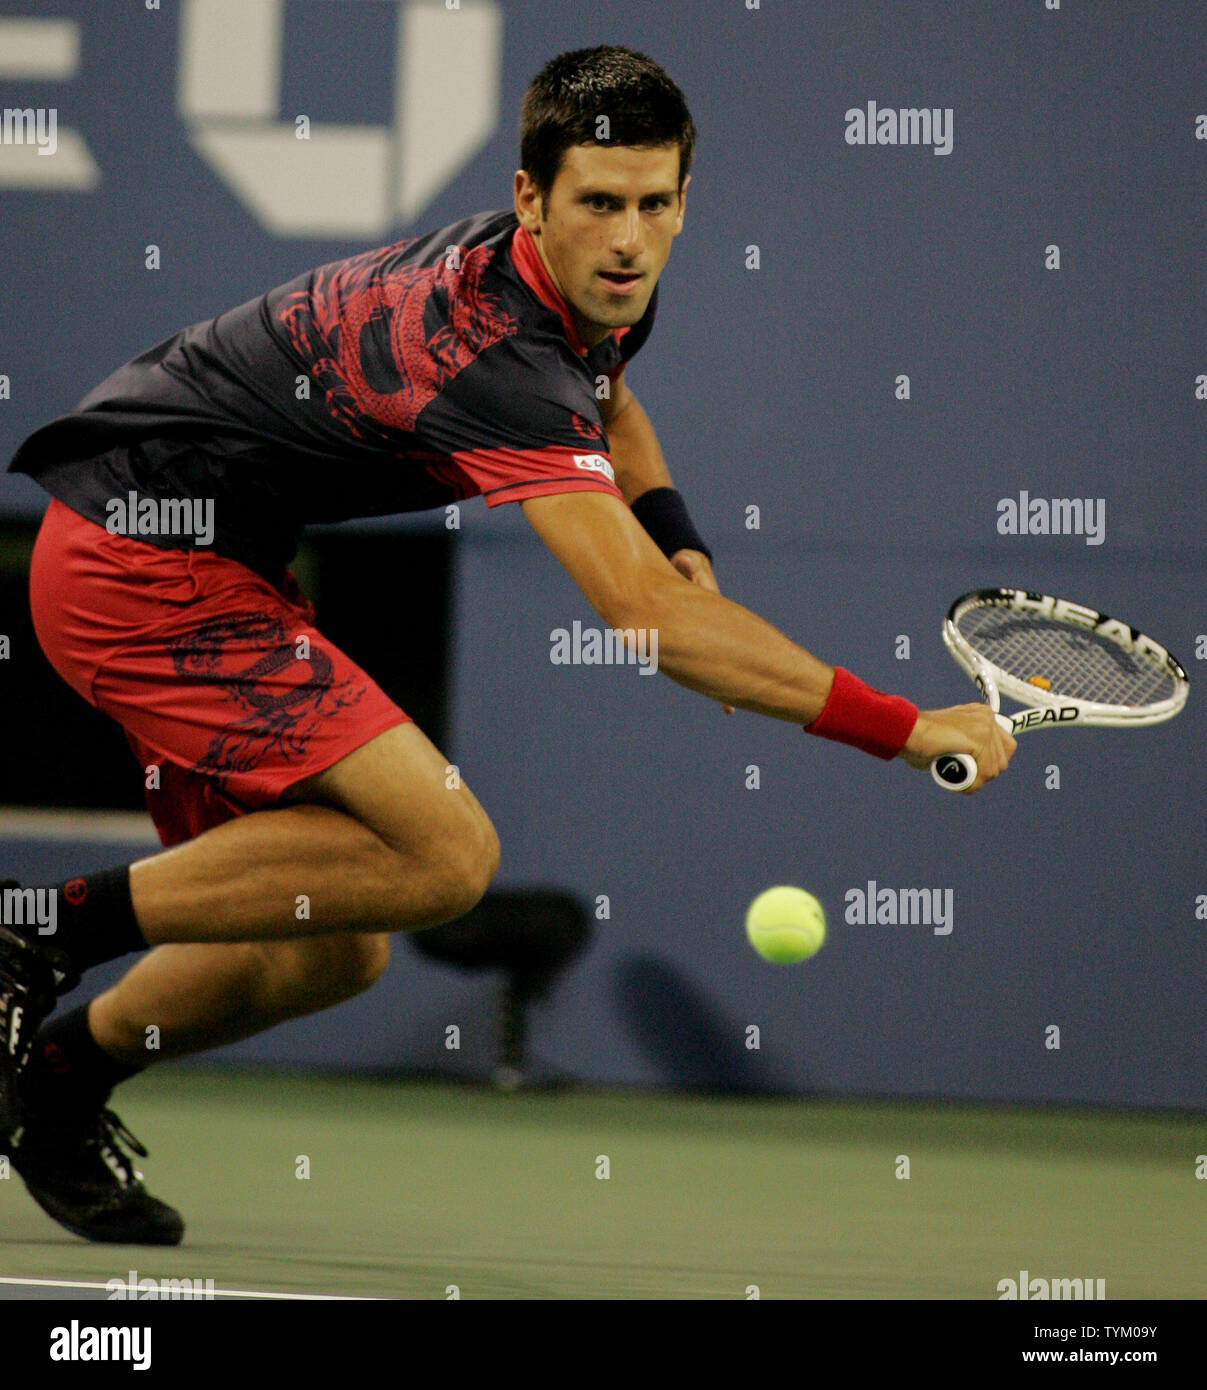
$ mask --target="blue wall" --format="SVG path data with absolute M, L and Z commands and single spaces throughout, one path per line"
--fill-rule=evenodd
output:
M 816 652 L 927 706 L 971 698 L 939 642 L 939 618 L 955 593 L 998 582 L 1047 590 L 1120 614 L 1166 641 L 1196 675 L 1196 635 L 1205 629 L 1204 469 L 1207 271 L 1207 10 L 1199 3 L 961 3 L 697 0 L 690 7 L 604 0 L 585 6 L 505 0 L 496 131 L 411 221 L 399 220 L 381 242 L 509 202 L 519 96 L 546 56 L 598 42 L 624 42 L 655 55 L 684 89 L 702 135 L 683 231 L 664 276 L 658 326 L 629 375 L 715 555 L 722 587 Z M 595 1080 L 1188 1106 L 1207 1103 L 1207 1053 L 1201 1005 L 1207 922 L 1195 920 L 1195 895 L 1207 892 L 1202 805 L 1205 717 L 1197 689 L 1177 722 L 1143 733 L 1081 732 L 1023 740 L 1009 775 L 975 799 L 942 796 L 927 778 L 742 713 L 729 719 L 695 695 L 627 669 L 551 666 L 549 631 L 593 614 L 514 509 L 469 506 L 459 538 L 450 754 L 496 821 L 503 841 L 502 885 L 550 883 L 611 901 L 592 950 L 535 1017 L 533 1044 L 543 1069 Z M 52 104 L 85 135 L 103 177 L 91 193 L 0 189 L 0 364 L 13 396 L 0 404 L 0 454 L 148 343 L 365 241 L 270 234 L 191 145 L 174 110 L 179 11 L 62 3 L 38 7 L 79 24 L 82 63 L 70 81 L 0 79 L 0 106 Z M 239 1059 L 488 1070 L 494 989 L 400 952 L 385 981 L 368 997 L 222 1054 Z M 393 3 L 287 0 L 281 114 L 389 123 Z M 746 901 L 771 882 L 801 883 L 828 905 L 831 940 L 808 966 L 776 970 L 751 955 L 740 926 Z M 1106 541 L 998 535 L 997 501 L 1019 494 L 1105 499 Z M 867 105 L 952 108 L 953 151 L 846 144 L 844 112 Z M 954 930 L 846 924 L 843 896 L 867 883 L 953 890 Z M 3 479 L 0 508 L 32 514 L 44 504 L 36 486 Z M 358 16 L 370 57 L 340 78 L 351 35 L 332 15 Z M 29 856 L 48 876 L 70 870 L 61 849 Z M 442 1049 L 448 1022 L 462 1025 L 462 1053 Z M 147 243 L 163 247 L 163 270 L 142 268 Z

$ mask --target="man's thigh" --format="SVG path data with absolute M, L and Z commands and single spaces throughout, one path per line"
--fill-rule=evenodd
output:
M 439 855 L 454 846 L 497 857 L 497 841 L 489 818 L 470 790 L 461 781 L 459 772 L 414 723 L 388 728 L 323 771 L 298 782 L 286 790 L 280 804 L 316 803 L 340 809 L 373 830 L 393 849 L 426 858 Z

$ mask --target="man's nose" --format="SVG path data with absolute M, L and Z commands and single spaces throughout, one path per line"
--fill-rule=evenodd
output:
M 631 257 L 639 253 L 642 248 L 642 224 L 639 210 L 634 208 L 623 213 L 620 218 L 614 234 L 614 249 L 620 254 Z

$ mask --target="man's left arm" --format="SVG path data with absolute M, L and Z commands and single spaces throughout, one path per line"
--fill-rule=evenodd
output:
M 623 370 L 612 384 L 612 396 L 599 404 L 609 443 L 610 455 L 618 486 L 625 500 L 641 520 L 642 507 L 634 508 L 634 503 L 653 489 L 674 489 L 673 484 L 653 426 L 642 406 L 625 382 Z M 669 555 L 672 564 L 688 579 L 713 592 L 719 592 L 709 555 L 698 549 L 685 545 Z

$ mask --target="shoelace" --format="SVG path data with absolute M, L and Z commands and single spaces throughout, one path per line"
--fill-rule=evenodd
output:
M 97 1143 L 103 1161 L 117 1176 L 119 1167 L 126 1181 L 140 1179 L 141 1175 L 125 1153 L 118 1146 L 119 1142 L 125 1144 L 137 1157 L 148 1158 L 148 1151 L 113 1111 L 106 1109 L 101 1111 L 98 1121 Z
M 18 1067 L 23 1066 L 28 1057 L 32 1042 L 32 1033 L 27 1020 L 22 1023 L 25 1013 L 25 991 L 33 992 L 25 964 L 28 951 L 27 943 L 6 928 L 0 926 L 0 945 L 19 948 L 16 958 L 0 968 L 0 977 L 15 990 L 0 1005 L 0 1048 L 15 1060 Z

